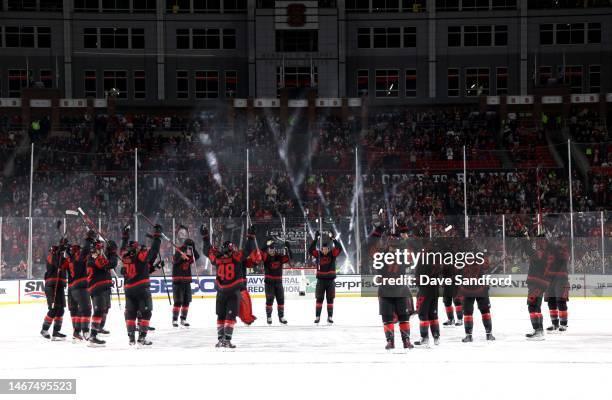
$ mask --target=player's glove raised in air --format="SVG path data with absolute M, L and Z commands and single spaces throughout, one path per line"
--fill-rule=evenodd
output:
M 160 237 L 163 230 L 162 226 L 159 224 L 155 224 L 153 228 L 153 236 L 156 237 Z
M 317 230 L 315 233 L 315 237 L 314 235 L 315 240 L 318 240 L 319 239 L 321 235 L 319 231 Z
M 209 235 L 209 231 L 207 227 L 203 224 L 201 224 L 199 229 L 200 235 L 204 237 L 208 237 Z
M 86 239 L 91 241 L 95 240 L 95 239 L 97 235 L 95 231 L 90 229 L 87 233 L 86 235 Z

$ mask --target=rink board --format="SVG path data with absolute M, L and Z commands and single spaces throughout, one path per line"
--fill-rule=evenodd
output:
M 44 280 L 14 280 L 12 281 L 0 281 L 0 304 L 14 304 L 44 302 L 46 298 L 44 292 Z M 606 275 L 571 275 L 570 280 L 570 296 L 588 298 L 612 298 L 612 276 Z M 361 289 L 362 279 L 361 275 L 339 275 L 336 280 L 336 292 L 339 297 L 357 297 L 361 295 Z M 526 280 L 526 275 L 511 275 L 511 287 L 491 287 L 490 294 L 494 297 L 517 296 L 525 296 L 527 291 Z M 213 276 L 199 277 L 199 286 L 195 277 L 192 283 L 192 293 L 195 298 L 203 298 L 214 297 L 216 293 Z M 153 298 L 162 298 L 167 297 L 167 292 L 172 294 L 172 282 L 159 277 L 151 277 L 151 291 Z M 249 275 L 247 285 L 253 298 L 264 297 L 264 275 Z M 299 297 L 300 276 L 284 276 L 284 290 L 288 297 Z M 308 285 L 306 289 L 307 294 L 314 293 L 316 278 L 312 276 L 307 276 Z M 120 293 L 123 293 L 123 279 L 119 279 L 119 285 Z M 504 278 L 509 275 L 499 275 Z M 113 287 L 113 296 L 116 292 Z

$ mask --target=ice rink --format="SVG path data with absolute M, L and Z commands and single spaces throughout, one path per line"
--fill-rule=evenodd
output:
M 78 399 L 176 398 L 276 399 L 280 398 L 339 399 L 392 397 L 405 398 L 513 399 L 552 398 L 557 399 L 610 398 L 612 390 L 609 381 L 612 368 L 612 302 L 607 300 L 570 299 L 569 330 L 562 334 L 548 335 L 544 342 L 527 342 L 523 335 L 531 330 L 524 298 L 492 298 L 492 311 L 495 342 L 486 342 L 479 314 L 475 314 L 474 343 L 460 343 L 464 327 L 442 328 L 441 344 L 428 349 L 388 352 L 384 350 L 385 341 L 375 298 L 337 298 L 333 326 L 314 326 L 314 298 L 288 298 L 286 306 L 287 327 L 278 325 L 275 310 L 273 326 L 265 325 L 264 299 L 253 299 L 254 311 L 259 319 L 250 327 L 238 323 L 234 338 L 237 349 L 226 353 L 215 349 L 216 335 L 213 299 L 194 299 L 189 313 L 190 329 L 175 329 L 170 326 L 170 308 L 167 300 L 156 300 L 152 321 L 157 330 L 149 335 L 154 345 L 146 349 L 129 348 L 122 313 L 114 301 L 106 327 L 111 331 L 106 348 L 92 348 L 70 342 L 49 342 L 38 335 L 47 306 L 41 303 L 35 304 L 0 306 L 0 377 L 5 378 L 76 378 Z M 411 319 L 413 342 L 418 336 L 418 318 Z M 63 331 L 69 335 L 72 329 L 67 311 Z M 440 304 L 440 322 L 447 320 Z M 545 325 L 549 322 L 548 311 L 544 305 Z M 30 396 L 18 395 L 22 400 Z

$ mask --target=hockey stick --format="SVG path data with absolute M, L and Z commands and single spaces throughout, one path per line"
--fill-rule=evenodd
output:
M 188 255 L 180 249 L 180 247 L 174 243 L 171 239 L 166 236 L 164 232 L 161 232 L 161 234 L 162 238 L 171 244 L 182 256 L 187 257 L 188 257 Z M 153 228 L 156 224 L 150 219 L 145 215 L 141 213 L 137 214 L 141 216 L 142 216 L 148 224 Z
M 168 288 L 167 277 L 166 279 L 165 268 L 165 264 L 163 260 L 161 258 L 160 254 L 158 254 L 158 257 L 160 261 L 157 265 L 161 265 L 161 269 L 163 278 L 164 279 L 165 287 L 169 303 L 169 305 L 173 305 L 172 304 Z
M 60 263 L 57 267 L 56 280 L 56 285 L 55 285 L 53 298 L 52 309 L 55 309 L 57 298 L 57 289 L 59 285 L 61 268 L 61 262 Z M 56 223 L 56 228 L 59 233 L 62 223 L 59 219 Z M 61 237 L 60 240 L 61 242 Z M 61 256 L 60 259 L 61 260 Z
M 66 215 L 76 215 L 81 217 L 87 227 L 95 232 L 102 241 L 107 242 L 107 241 L 96 227 L 93 221 L 86 214 L 81 207 L 77 207 L 78 212 L 73 210 L 66 210 Z M 119 290 L 119 278 L 114 268 L 112 269 L 115 281 L 115 286 L 118 303 L 120 310 L 122 310 L 122 305 L 121 298 Z

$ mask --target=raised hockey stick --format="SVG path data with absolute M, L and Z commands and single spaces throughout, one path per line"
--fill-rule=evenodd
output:
M 173 242 L 170 238 L 168 238 L 164 232 L 161 232 L 161 234 L 162 238 L 171 244 L 179 253 L 185 257 L 188 257 L 188 255 L 180 249 L 180 247 Z M 138 214 L 143 217 L 148 224 L 153 228 L 156 224 L 150 219 L 145 215 L 141 213 Z
M 77 211 L 70 210 L 66 210 L 66 215 L 76 215 L 81 217 L 87 227 L 95 232 L 102 241 L 107 242 L 107 241 L 101 233 L 97 228 L 94 223 L 83 210 L 81 207 L 78 207 Z M 112 270 L 114 276 L 115 282 L 115 286 L 118 303 L 120 310 L 122 309 L 122 305 L 121 298 L 119 290 L 119 278 L 114 268 Z
M 61 261 L 60 263 L 57 267 L 56 280 L 56 285 L 55 285 L 53 298 L 52 309 L 55 309 L 56 304 L 57 300 L 57 289 L 59 285 L 61 269 Z M 60 232 L 62 224 L 61 220 L 56 221 L 56 229 Z M 61 238 L 61 233 L 60 236 Z
M 162 272 L 163 280 L 164 278 L 165 287 L 169 303 L 169 305 L 173 305 L 172 304 L 168 288 L 167 277 L 166 279 L 165 268 L 165 264 L 163 260 L 161 258 L 160 254 L 158 254 L 159 261 L 158 265 L 160 265 L 160 268 Z

